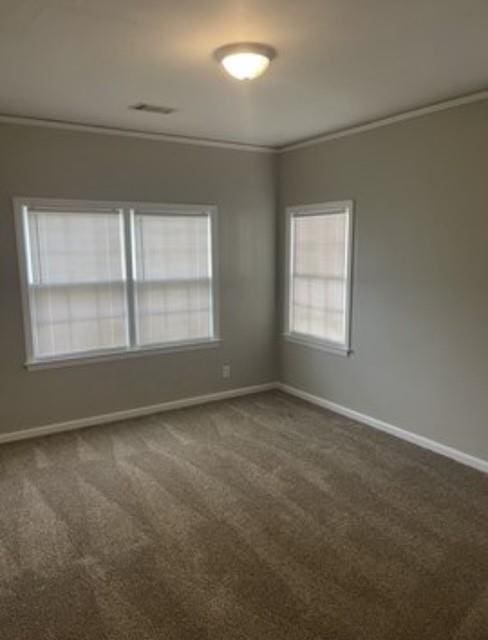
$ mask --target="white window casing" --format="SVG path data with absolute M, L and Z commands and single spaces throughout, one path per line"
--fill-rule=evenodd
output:
M 345 355 L 350 354 L 353 232 L 353 201 L 342 201 L 292 207 L 286 209 L 286 266 L 284 334 L 287 339 L 335 353 Z
M 65 365 L 174 350 L 215 346 L 219 340 L 217 287 L 217 211 L 215 206 L 153 204 L 130 202 L 103 202 L 26 198 L 14 198 L 17 231 L 26 345 L 26 365 L 30 368 Z

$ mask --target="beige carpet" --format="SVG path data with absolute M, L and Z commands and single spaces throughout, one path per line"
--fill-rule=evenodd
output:
M 272 392 L 0 447 L 0 639 L 5 640 L 364 640 L 486 640 L 488 636 L 488 476 L 277 392 Z

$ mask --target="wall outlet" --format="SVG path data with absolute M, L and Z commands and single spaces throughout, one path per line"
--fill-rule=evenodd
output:
M 230 379 L 231 375 L 231 368 L 230 364 L 226 364 L 222 365 L 222 378 L 225 379 Z

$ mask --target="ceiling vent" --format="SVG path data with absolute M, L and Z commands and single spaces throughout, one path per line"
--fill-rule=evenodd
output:
M 143 112 L 154 113 L 164 115 L 169 115 L 177 110 L 174 108 L 162 106 L 154 105 L 146 103 L 139 103 L 130 107 L 131 110 L 139 111 Z

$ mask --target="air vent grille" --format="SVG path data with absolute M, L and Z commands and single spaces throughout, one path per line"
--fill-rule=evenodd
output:
M 161 115 L 169 115 L 177 110 L 174 108 L 156 105 L 145 103 L 138 103 L 130 107 L 131 110 L 160 114 Z

